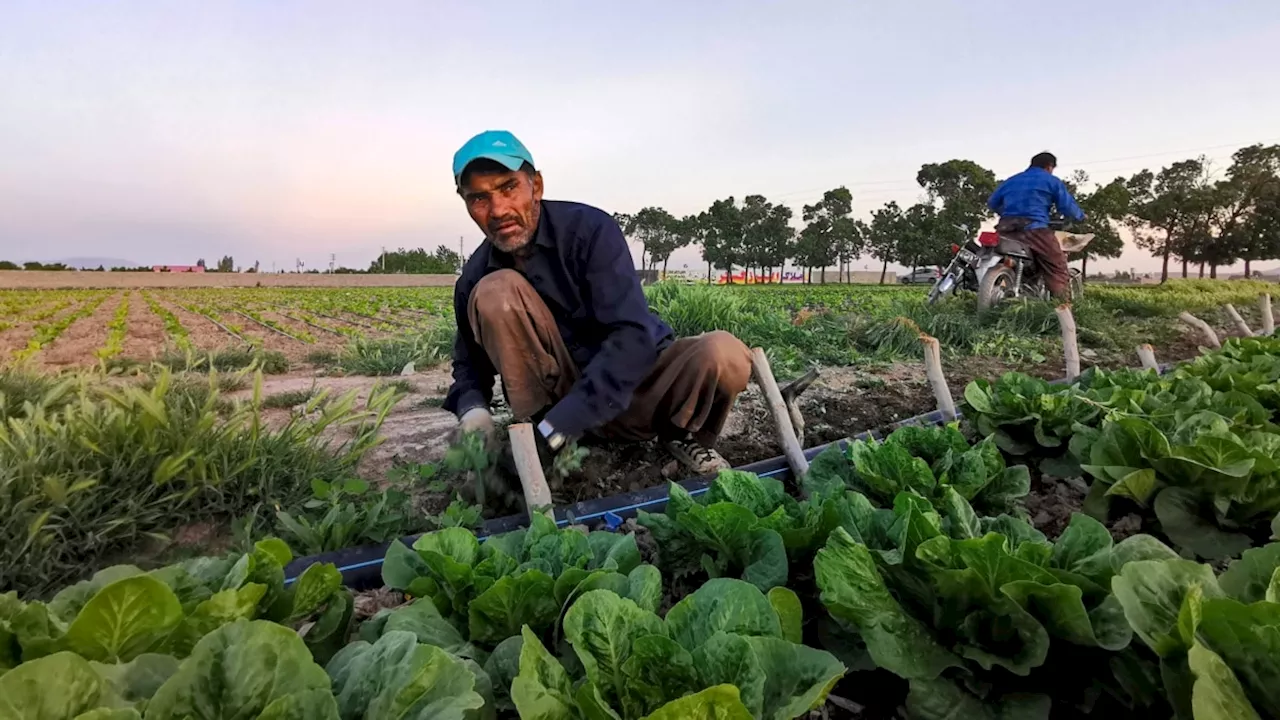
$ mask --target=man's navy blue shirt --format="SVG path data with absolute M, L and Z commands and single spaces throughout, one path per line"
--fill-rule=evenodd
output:
M 1045 169 L 1034 166 L 1005 180 L 991 196 L 988 202 L 988 207 L 1002 217 L 1017 217 L 1032 220 L 1026 229 L 1048 228 L 1051 208 L 1056 205 L 1059 213 L 1070 220 L 1081 221 L 1085 217 L 1064 182 Z
M 544 417 L 555 430 L 573 436 L 603 425 L 621 414 L 630 404 L 634 391 L 654 367 L 659 354 L 674 341 L 674 331 L 650 311 L 625 239 L 616 221 L 602 210 L 578 203 L 543 201 L 531 251 L 520 270 L 551 311 L 565 344 L 581 373 L 579 381 Z M 459 415 L 473 408 L 490 406 L 496 371 L 469 322 L 468 307 L 471 292 L 483 277 L 500 269 L 517 269 L 514 257 L 497 249 L 486 239 L 467 261 L 455 286 L 454 306 L 458 329 L 453 350 L 453 382 L 443 407 Z

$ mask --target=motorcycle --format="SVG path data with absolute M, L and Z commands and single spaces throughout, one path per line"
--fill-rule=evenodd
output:
M 1048 300 L 1051 296 L 1032 253 L 1024 244 L 1008 236 L 985 231 L 964 246 L 952 245 L 953 259 L 932 287 L 926 300 L 931 305 L 948 293 L 963 290 L 977 293 L 977 311 L 983 312 L 996 306 L 1005 299 L 1023 297 Z M 1074 234 L 1055 228 L 1055 234 L 1064 251 L 1068 253 L 1080 251 L 1092 241 L 1094 234 Z M 1069 268 L 1071 300 L 1076 300 L 1083 295 L 1083 280 L 1078 268 Z

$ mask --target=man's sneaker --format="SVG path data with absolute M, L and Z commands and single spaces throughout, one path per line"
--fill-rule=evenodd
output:
M 675 458 L 695 475 L 707 475 L 717 473 L 721 470 L 730 469 L 731 465 L 716 451 L 703 446 L 691 438 L 680 440 L 670 440 L 666 442 L 666 447 Z

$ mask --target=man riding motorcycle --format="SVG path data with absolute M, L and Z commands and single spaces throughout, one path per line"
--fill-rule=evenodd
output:
M 995 229 L 998 233 L 1024 244 L 1034 256 L 1048 289 L 1056 300 L 1065 301 L 1070 300 L 1068 259 L 1053 230 L 1049 228 L 1050 212 L 1055 205 L 1061 215 L 1076 222 L 1083 221 L 1085 216 L 1064 182 L 1053 175 L 1056 165 L 1056 157 L 1048 152 L 1042 152 L 1032 158 L 1028 169 L 1005 180 L 990 197 L 987 206 L 1001 217 Z

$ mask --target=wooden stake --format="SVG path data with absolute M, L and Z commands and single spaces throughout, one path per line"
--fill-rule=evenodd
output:
M 553 502 L 537 450 L 533 425 L 528 422 L 510 425 L 508 432 L 514 459 L 523 490 L 527 509 L 530 516 L 540 508 L 546 508 L 544 513 L 554 521 L 554 514 L 551 508 Z
M 1178 316 L 1181 321 L 1199 330 L 1203 336 L 1208 346 L 1217 349 L 1221 348 L 1221 344 L 1215 331 L 1204 321 L 1185 311 Z
M 755 347 L 752 351 L 753 371 L 758 385 L 764 390 L 768 406 L 774 419 L 779 442 L 798 484 L 807 474 L 809 466 L 791 423 L 790 416 L 763 349 Z
M 947 422 L 956 418 L 956 409 L 942 367 L 940 353 L 940 345 L 938 340 L 926 334 L 920 334 L 920 340 L 923 346 L 923 351 L 926 374 L 932 388 L 938 408 Z
M 1271 306 L 1271 296 L 1268 294 L 1262 294 L 1259 299 L 1259 304 L 1262 320 L 1262 334 L 1268 336 L 1274 335 L 1275 327 Z
M 1142 367 L 1147 369 L 1159 371 L 1159 366 L 1155 358 L 1153 346 L 1149 344 L 1143 344 L 1138 347 L 1137 351 Z
M 1254 334 L 1232 304 L 1226 304 L 1225 308 L 1229 316 L 1240 331 L 1245 337 L 1250 337 Z
M 1080 374 L 1081 368 L 1076 325 L 1070 304 L 1065 303 L 1056 307 L 1056 313 L 1061 327 L 1066 375 L 1069 381 L 1076 379 Z
M 794 434 L 802 448 L 805 443 L 804 434 L 805 422 L 803 416 L 798 407 L 798 398 L 819 376 L 818 370 L 813 368 L 797 379 L 782 387 L 780 391 L 792 422 Z

